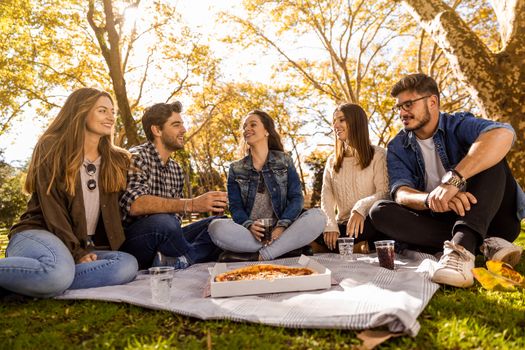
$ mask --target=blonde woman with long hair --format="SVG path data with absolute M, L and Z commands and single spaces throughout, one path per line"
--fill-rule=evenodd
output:
M 83 88 L 73 92 L 35 146 L 24 189 L 31 195 L 26 212 L 21 217 L 20 221 L 11 228 L 9 244 L 6 251 L 6 258 L 0 260 L 0 288 L 12 292 L 34 297 L 52 297 L 68 289 L 88 288 L 127 283 L 135 277 L 138 267 L 134 257 L 126 253 L 116 251 L 124 240 L 118 203 L 118 193 L 125 188 L 129 156 L 128 152 L 115 146 L 112 140 L 113 126 L 115 122 L 113 102 L 108 93 L 91 88 Z

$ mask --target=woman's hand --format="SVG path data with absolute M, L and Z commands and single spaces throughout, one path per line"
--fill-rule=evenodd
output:
M 330 250 L 334 250 L 336 247 L 337 241 L 338 237 L 339 239 L 340 233 L 336 231 L 328 231 L 323 233 L 323 236 L 325 243 Z
M 80 263 L 93 262 L 97 260 L 97 255 L 94 253 L 89 253 L 80 258 L 78 262 Z
M 272 234 L 272 242 L 279 238 L 282 234 L 284 232 L 285 228 L 281 226 L 277 226 L 273 229 Z
M 249 230 L 252 235 L 257 241 L 261 242 L 261 241 L 264 236 L 264 226 L 260 225 L 260 223 L 256 221 L 249 227 Z
M 357 238 L 361 233 L 362 235 L 364 228 L 364 224 L 365 218 L 360 214 L 357 211 L 353 210 L 351 214 L 349 220 L 347 224 L 347 234 L 349 237 L 353 237 Z

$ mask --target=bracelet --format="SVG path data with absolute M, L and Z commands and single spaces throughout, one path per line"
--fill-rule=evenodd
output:
M 428 193 L 426 197 L 424 202 L 424 206 L 428 209 L 430 209 L 429 204 L 429 197 L 430 193 Z
M 183 215 L 186 216 L 187 214 L 187 206 L 188 200 L 183 200 L 184 202 Z

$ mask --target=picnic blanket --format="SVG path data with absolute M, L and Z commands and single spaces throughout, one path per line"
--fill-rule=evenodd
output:
M 396 260 L 396 270 L 393 271 L 379 267 L 376 254 L 356 255 L 357 261 L 345 261 L 335 254 L 319 254 L 311 257 L 332 271 L 332 278 L 335 282 L 330 289 L 313 291 L 281 293 L 223 298 L 212 298 L 206 295 L 210 278 L 209 269 L 214 263 L 197 264 L 185 270 L 178 270 L 175 274 L 170 303 L 165 305 L 159 305 L 152 302 L 148 274 L 141 274 L 133 281 L 125 285 L 67 291 L 56 299 L 87 299 L 129 303 L 147 308 L 168 310 L 172 312 L 205 320 L 226 319 L 294 328 L 330 328 L 358 330 L 386 326 L 392 332 L 401 332 L 413 336 L 417 335 L 420 327 L 417 318 L 439 286 L 430 281 L 430 274 L 435 265 L 435 258 L 431 255 L 411 251 L 407 251 L 404 255 L 397 255 Z M 271 262 L 286 265 L 297 265 L 298 257 L 278 260 Z M 236 268 L 250 263 L 230 263 L 227 267 Z

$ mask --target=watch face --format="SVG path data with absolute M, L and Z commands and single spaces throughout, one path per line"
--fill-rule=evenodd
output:
M 443 176 L 442 180 L 442 184 L 452 185 L 458 188 L 460 188 L 465 184 L 461 180 L 457 175 L 450 171 Z
M 451 180 L 453 179 L 454 175 L 452 172 L 447 172 L 443 177 L 442 179 L 442 183 L 445 184 L 450 184 Z

